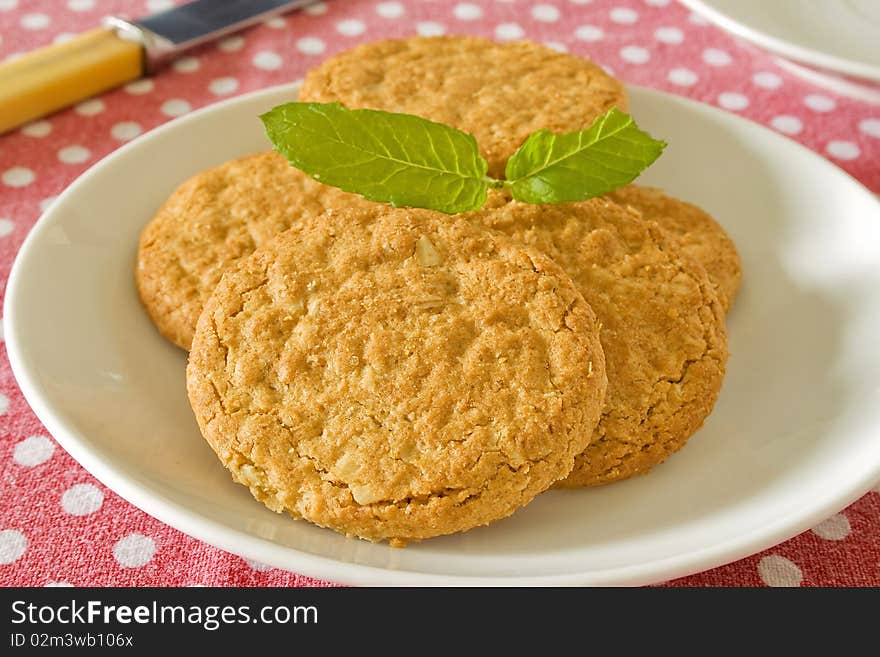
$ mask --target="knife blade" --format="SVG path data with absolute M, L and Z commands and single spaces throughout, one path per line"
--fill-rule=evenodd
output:
M 0 134 L 18 126 L 158 70 L 185 51 L 274 16 L 306 6 L 316 0 L 196 0 L 141 19 L 131 20 L 115 17 L 104 19 L 103 26 L 77 36 L 66 42 L 45 47 L 0 65 Z

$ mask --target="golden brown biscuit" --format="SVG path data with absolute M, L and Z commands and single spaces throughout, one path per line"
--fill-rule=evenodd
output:
M 201 430 L 226 467 L 266 506 L 350 535 L 399 543 L 465 530 L 507 516 L 571 471 L 575 456 L 588 444 L 601 409 L 606 380 L 596 318 L 568 276 L 544 254 L 459 219 L 427 211 L 381 208 L 339 211 L 283 233 L 225 274 L 199 320 L 187 370 L 188 393 Z
M 196 175 L 178 187 L 142 232 L 136 262 L 136 282 L 141 299 L 153 322 L 164 336 L 182 348 L 188 349 L 203 305 L 228 267 L 238 259 L 251 253 L 256 247 L 310 215 L 319 214 L 330 206 L 368 204 L 359 197 L 322 185 L 291 166 L 278 153 L 266 152 L 231 161 Z
M 683 446 L 709 415 L 720 389 L 727 359 L 724 313 L 703 268 L 682 254 L 674 242 L 656 223 L 642 220 L 636 212 L 600 198 L 578 203 L 539 206 L 507 201 L 503 194 L 493 194 L 488 209 L 471 215 L 471 220 L 491 227 L 546 253 L 570 275 L 599 319 L 608 379 L 605 407 L 592 444 L 577 458 L 573 472 L 560 485 L 570 487 L 605 484 L 647 471 Z
M 365 44 L 330 58 L 307 73 L 298 100 L 312 102 L 339 102 L 350 108 L 368 108 L 419 115 L 457 128 L 474 135 L 482 153 L 489 163 L 489 175 L 503 176 L 506 161 L 530 134 L 542 128 L 562 132 L 587 128 L 597 116 L 616 106 L 625 111 L 628 103 L 623 85 L 594 64 L 582 58 L 528 42 L 497 43 L 473 36 L 444 36 L 386 40 Z
M 682 251 L 703 266 L 715 288 L 723 308 L 727 313 L 732 305 L 740 285 L 742 274 L 740 257 L 733 242 L 720 225 L 706 212 L 694 205 L 668 195 L 659 189 L 632 184 L 610 193 L 607 197 L 619 204 L 632 206 L 646 219 L 655 221 L 677 239 Z

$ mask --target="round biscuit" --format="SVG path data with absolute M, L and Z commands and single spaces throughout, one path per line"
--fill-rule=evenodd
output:
M 572 473 L 560 485 L 566 487 L 601 485 L 646 472 L 683 446 L 710 413 L 721 387 L 727 357 L 726 336 L 723 310 L 703 268 L 680 252 L 673 240 L 655 222 L 645 221 L 633 210 L 598 197 L 581 203 L 534 205 L 511 202 L 501 193 L 494 193 L 487 208 L 469 215 L 473 221 L 490 227 L 546 253 L 568 273 L 594 311 L 601 326 L 600 337 L 605 354 L 608 383 L 605 406 L 593 441 L 577 459 Z
M 596 318 L 568 276 L 542 253 L 460 219 L 428 211 L 380 208 L 337 211 L 281 234 L 225 274 L 200 316 L 187 369 L 188 394 L 202 433 L 234 478 L 270 508 L 353 536 L 400 543 L 462 531 L 506 517 L 572 470 L 574 459 L 590 441 L 602 407 L 606 380 Z
M 299 100 L 305 102 L 338 102 L 352 109 L 365 108 L 413 114 L 452 126 L 474 135 L 482 153 L 489 163 L 489 174 L 501 178 L 508 159 L 531 133 L 541 129 L 563 132 L 588 128 L 595 118 L 613 107 L 627 110 L 627 97 L 622 83 L 588 60 L 527 41 L 499 43 L 473 36 L 441 36 L 386 40 L 364 44 L 330 58 L 308 72 L 300 91 Z

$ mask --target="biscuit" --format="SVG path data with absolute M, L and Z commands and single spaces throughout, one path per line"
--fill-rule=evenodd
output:
M 645 219 L 656 221 L 663 228 L 677 238 L 681 251 L 703 266 L 715 288 L 725 313 L 730 309 L 740 286 L 742 274 L 740 257 L 733 242 L 720 225 L 706 212 L 694 205 L 668 195 L 659 189 L 632 184 L 605 195 L 618 204 L 631 206 L 640 212 Z
M 365 108 L 414 114 L 452 126 L 474 135 L 483 155 L 488 160 L 490 176 L 502 177 L 508 159 L 532 132 L 545 128 L 557 133 L 588 128 L 595 118 L 613 107 L 627 109 L 627 98 L 622 84 L 594 64 L 582 58 L 525 41 L 500 44 L 470 35 L 386 40 L 365 44 L 327 59 L 308 73 L 300 91 L 299 100 L 306 102 L 339 102 L 350 108 Z
M 673 240 L 655 222 L 645 221 L 634 211 L 598 197 L 584 202 L 542 206 L 510 202 L 500 193 L 494 193 L 486 209 L 469 215 L 471 220 L 500 231 L 547 254 L 569 274 L 600 321 L 608 382 L 605 406 L 593 442 L 577 459 L 572 473 L 560 485 L 566 488 L 604 484 L 646 472 L 683 446 L 710 413 L 721 387 L 727 356 L 724 314 L 713 288 L 701 266 L 680 253 Z
M 225 271 L 236 260 L 253 252 L 256 247 L 310 215 L 322 213 L 329 206 L 368 204 L 359 197 L 320 184 L 292 166 L 278 153 L 266 152 L 234 160 L 198 174 L 177 188 L 142 232 L 137 257 L 135 277 L 140 297 L 151 319 L 163 336 L 184 349 L 189 348 L 197 320 L 204 304 Z
M 508 516 L 567 473 L 592 436 L 602 405 L 606 380 L 596 318 L 568 276 L 544 254 L 459 219 L 428 211 L 379 207 L 338 211 L 283 233 L 225 274 L 198 322 L 187 370 L 188 394 L 202 433 L 233 476 L 268 507 L 353 536 L 396 544 L 465 530 Z

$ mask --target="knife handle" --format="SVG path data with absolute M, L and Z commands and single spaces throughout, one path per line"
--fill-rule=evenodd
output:
M 17 126 L 65 107 L 106 90 L 140 77 L 144 74 L 145 58 L 143 46 L 138 43 L 121 39 L 114 31 L 98 28 L 79 35 L 63 43 L 47 46 L 0 65 L 0 134 Z

